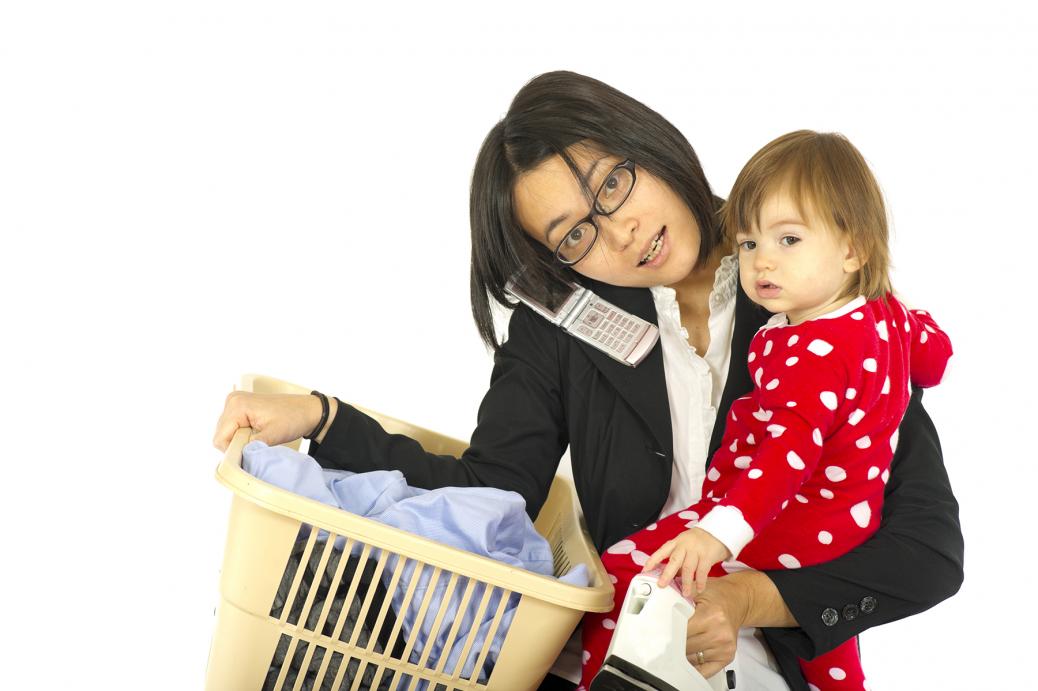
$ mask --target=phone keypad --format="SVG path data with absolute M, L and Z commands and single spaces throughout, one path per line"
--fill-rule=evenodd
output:
M 573 327 L 575 331 L 588 339 L 596 342 L 622 359 L 633 349 L 634 344 L 647 328 L 647 324 L 638 318 L 623 314 L 601 302 L 592 302 L 585 309 Z

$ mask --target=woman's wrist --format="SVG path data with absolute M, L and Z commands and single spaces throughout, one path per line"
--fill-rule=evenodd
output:
M 719 579 L 718 585 L 725 594 L 728 605 L 729 616 L 742 627 L 797 627 L 798 623 L 786 605 L 778 589 L 768 576 L 763 572 L 747 570 L 734 573 Z
M 328 399 L 329 410 L 327 419 L 324 425 L 313 437 L 313 441 L 318 444 L 322 443 L 335 418 L 338 408 L 338 401 L 335 397 L 329 396 Z M 318 415 L 315 421 L 315 426 L 319 421 L 321 413 L 320 409 L 321 403 L 316 396 L 310 396 L 317 402 L 318 408 Z

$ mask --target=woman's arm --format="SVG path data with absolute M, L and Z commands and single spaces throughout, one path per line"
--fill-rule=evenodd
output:
M 447 486 L 489 486 L 518 492 L 526 500 L 528 513 L 535 518 L 545 500 L 559 461 L 567 443 L 559 385 L 560 380 L 557 330 L 526 308 L 519 308 L 511 315 L 509 337 L 496 355 L 490 386 L 479 408 L 477 424 L 468 449 L 458 458 L 426 453 L 417 442 L 405 436 L 389 434 L 373 419 L 347 404 L 340 404 L 320 443 L 311 445 L 310 453 L 324 466 L 359 471 L 393 469 L 401 471 L 411 485 L 428 488 Z
M 963 543 L 958 517 L 958 509 L 944 465 L 938 435 L 921 402 L 922 390 L 916 389 L 899 430 L 899 441 L 886 490 L 881 525 L 876 534 L 857 548 L 832 561 L 800 569 L 766 572 L 799 627 L 767 629 L 766 634 L 771 646 L 784 646 L 800 657 L 810 659 L 833 648 L 866 629 L 924 611 L 956 593 L 963 579 Z M 748 619 L 742 624 L 749 626 L 775 626 L 771 621 Z M 775 611 L 773 606 L 764 605 L 764 611 Z

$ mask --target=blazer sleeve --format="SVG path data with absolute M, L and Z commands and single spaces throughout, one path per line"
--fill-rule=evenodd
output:
M 524 306 L 514 311 L 509 324 L 509 337 L 496 354 L 489 388 L 479 408 L 476 427 L 469 446 L 460 458 L 430 454 L 409 437 L 387 433 L 374 419 L 345 404 L 341 405 L 322 443 L 311 447 L 310 453 L 322 466 L 360 472 L 375 470 L 400 470 L 411 485 L 430 489 L 448 486 L 486 486 L 515 491 L 525 498 L 528 515 L 535 519 L 546 498 L 560 459 L 567 445 L 565 422 L 560 393 L 559 345 L 555 328 Z
M 767 572 L 801 627 L 789 629 L 764 629 L 771 646 L 784 646 L 801 658 L 812 659 L 871 627 L 922 612 L 956 593 L 963 580 L 963 542 L 958 516 L 958 507 L 944 466 L 940 444 L 935 427 L 921 404 L 922 389 L 914 390 L 899 432 L 899 439 L 886 492 L 880 528 L 875 535 L 859 547 L 830 562 L 794 570 Z

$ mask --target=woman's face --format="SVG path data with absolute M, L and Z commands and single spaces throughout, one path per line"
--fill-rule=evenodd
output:
M 634 188 L 622 206 L 609 216 L 595 215 L 594 220 L 599 229 L 598 238 L 587 255 L 572 267 L 582 275 L 613 285 L 631 287 L 645 287 L 674 284 L 688 276 L 697 260 L 700 247 L 699 229 L 689 207 L 663 182 L 638 166 Z M 591 205 L 580 184 L 562 158 L 556 155 L 519 177 L 513 191 L 514 206 L 520 223 L 529 235 L 552 251 L 575 225 L 589 213 Z M 584 145 L 570 148 L 570 154 L 593 192 L 598 190 L 613 167 L 622 162 L 618 157 L 600 153 Z

